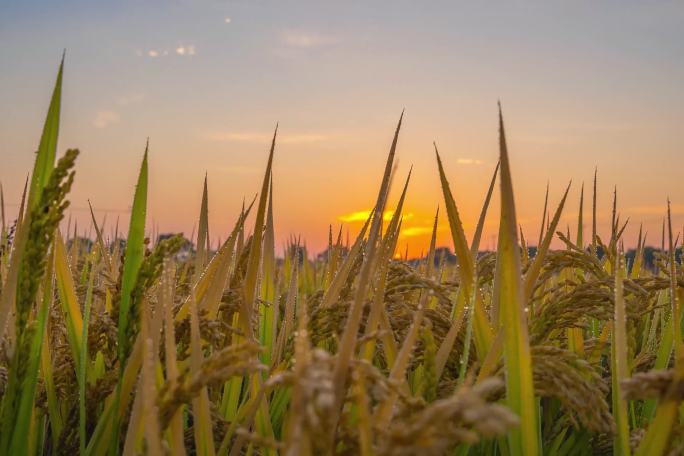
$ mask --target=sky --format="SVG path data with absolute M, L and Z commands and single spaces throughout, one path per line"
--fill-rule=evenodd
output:
M 362 224 L 352 215 L 370 209 L 374 203 L 394 130 L 402 109 L 406 109 L 397 151 L 398 167 L 389 207 L 393 206 L 409 169 L 413 165 L 399 247 L 415 257 L 427 248 L 435 209 L 444 206 L 432 144 L 436 140 L 469 239 L 473 232 L 498 155 L 497 100 L 503 105 L 519 223 L 531 245 L 537 243 L 547 181 L 552 211 L 568 183 L 572 184 L 560 228 L 576 235 L 580 188 L 585 184 L 585 229 L 590 229 L 591 187 L 595 166 L 598 170 L 598 233 L 608 237 L 614 186 L 622 219 L 631 218 L 624 239 L 633 246 L 642 222 L 652 244 L 658 245 L 668 196 L 672 201 L 674 228 L 684 225 L 684 150 L 679 136 L 684 120 L 684 2 L 586 1 L 582 2 L 320 1 L 135 0 L 103 1 L 64 0 L 60 1 L 0 1 L 0 174 L 9 218 L 15 217 L 25 178 L 30 171 L 62 50 L 66 49 L 59 153 L 73 146 L 80 149 L 70 215 L 86 231 L 89 224 L 88 199 L 111 231 L 117 217 L 124 231 L 146 139 L 150 141 L 150 182 L 148 226 L 158 226 L 160 232 L 183 232 L 189 236 L 198 220 L 203 178 L 208 175 L 210 234 L 216 243 L 231 230 L 245 197 L 249 200 L 259 191 L 274 127 L 280 123 L 273 175 L 276 237 L 280 246 L 292 235 L 301 236 L 313 253 L 326 248 L 329 226 L 354 234 Z M 494 248 L 499 206 L 494 196 L 481 247 Z M 437 244 L 451 246 L 448 223 L 441 216 Z

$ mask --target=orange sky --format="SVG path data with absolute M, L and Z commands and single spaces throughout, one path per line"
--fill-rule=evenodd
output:
M 413 164 L 400 249 L 417 256 L 426 247 L 436 206 L 444 206 L 431 141 L 436 141 L 470 238 L 498 155 L 496 101 L 502 100 L 509 142 L 518 219 L 530 243 L 536 244 L 546 183 L 550 181 L 550 206 L 553 211 L 570 179 L 573 183 L 562 224 L 575 235 L 580 185 L 586 183 L 585 228 L 590 229 L 590 188 L 595 165 L 599 175 L 599 233 L 608 234 L 613 185 L 618 187 L 618 210 L 631 220 L 625 239 L 632 246 L 642 221 L 652 244 L 658 244 L 668 195 L 672 200 L 675 227 L 684 224 L 684 188 L 680 183 L 684 160 L 678 134 L 684 119 L 684 28 L 684 8 L 680 2 L 552 5 L 540 2 L 535 9 L 501 4 L 495 12 L 480 4 L 439 2 L 425 6 L 410 2 L 334 5 L 303 1 L 282 6 L 267 2 L 124 1 L 105 6 L 71 0 L 58 7 L 49 1 L 40 6 L 17 4 L 0 6 L 0 61 L 13 63 L 0 68 L 0 174 L 10 217 L 14 217 L 24 179 L 29 172 L 62 48 L 67 48 L 60 149 L 80 147 L 72 214 L 82 228 L 88 226 L 87 199 L 111 228 L 118 216 L 123 230 L 146 137 L 150 138 L 149 226 L 158 225 L 161 232 L 182 231 L 189 235 L 198 217 L 204 174 L 209 178 L 210 231 L 216 242 L 230 230 L 245 198 L 251 199 L 260 187 L 273 127 L 280 123 L 274 166 L 274 203 L 277 238 L 281 244 L 292 235 L 301 235 L 313 252 L 325 249 L 330 223 L 336 231 L 345 216 L 372 208 L 391 139 L 401 109 L 407 109 L 397 151 L 398 168 L 390 208 L 397 202 L 399 186 Z M 498 217 L 497 186 L 481 247 L 493 247 Z M 438 233 L 440 245 L 451 245 L 448 225 L 442 216 Z M 354 235 L 361 222 L 348 220 L 343 227 Z

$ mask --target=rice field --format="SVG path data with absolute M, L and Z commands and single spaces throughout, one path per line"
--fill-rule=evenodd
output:
M 680 454 L 684 451 L 684 360 L 681 307 L 684 285 L 670 217 L 653 265 L 644 263 L 645 237 L 640 234 L 635 257 L 627 261 L 621 237 L 627 226 L 613 206 L 612 231 L 603 236 L 596 232 L 596 193 L 580 210 L 574 235 L 557 230 L 569 191 L 544 219 L 534 250 L 518 228 L 503 117 L 499 109 L 500 160 L 494 171 L 473 239 L 468 239 L 435 144 L 436 175 L 443 192 L 427 257 L 413 261 L 395 256 L 405 196 L 410 189 L 410 176 L 392 176 L 401 128 L 399 119 L 370 217 L 356 238 L 348 241 L 331 231 L 326 254 L 315 257 L 294 238 L 278 256 L 275 247 L 271 176 L 279 138 L 274 134 L 259 195 L 244 207 L 229 236 L 215 252 L 209 248 L 206 183 L 192 249 L 181 235 L 155 239 L 145 225 L 149 162 L 144 150 L 127 233 L 111 238 L 92 214 L 93 242 L 58 230 L 68 208 L 78 150 L 57 151 L 62 74 L 60 67 L 31 176 L 16 221 L 6 220 L 3 199 L 0 253 L 0 454 L 304 455 L 333 454 L 390 455 L 647 455 Z M 457 263 L 436 255 L 436 226 L 440 216 L 448 219 Z M 480 252 L 480 240 L 486 216 L 499 220 L 497 252 Z M 387 200 L 392 181 L 404 185 L 398 202 Z M 500 214 L 487 213 L 493 192 L 501 196 Z M 396 208 L 390 221 L 382 221 L 387 207 Z M 560 239 L 565 248 L 551 249 L 553 239 Z

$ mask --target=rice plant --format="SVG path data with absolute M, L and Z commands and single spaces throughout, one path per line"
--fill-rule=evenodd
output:
M 62 76 L 61 64 L 31 176 L 16 221 L 5 220 L 4 196 L 0 256 L 0 454 L 128 454 L 273 455 L 356 454 L 497 455 L 680 454 L 684 449 L 684 360 L 681 305 L 684 285 L 670 214 L 653 266 L 645 263 L 646 237 L 641 231 L 634 259 L 627 259 L 621 237 L 627 228 L 614 205 L 610 236 L 602 238 L 596 230 L 596 180 L 594 184 L 591 237 L 584 235 L 582 187 L 576 236 L 557 228 L 570 194 L 568 186 L 552 217 L 544 218 L 536 249 L 529 248 L 516 219 L 514 184 L 501 109 L 498 121 L 500 154 L 473 238 L 469 241 L 436 144 L 436 178 L 443 192 L 443 211 L 437 211 L 429 252 L 421 259 L 398 258 L 396 252 L 411 175 L 406 176 L 398 202 L 389 201 L 403 116 L 396 127 L 373 209 L 357 237 L 350 242 L 330 231 L 326 255 L 312 256 L 300 239 L 291 239 L 282 253 L 275 250 L 273 194 L 277 187 L 277 126 L 270 146 L 260 194 L 242 210 L 225 241 L 213 252 L 209 246 L 207 185 L 205 179 L 197 232 L 191 244 L 180 235 L 156 238 L 145 225 L 149 168 L 155 165 L 146 145 L 132 204 L 128 234 L 108 236 L 91 211 L 95 239 L 88 241 L 58 229 L 67 209 L 78 150 L 68 150 L 57 160 Z M 498 180 L 501 203 L 497 251 L 480 252 L 480 238 Z M 446 213 L 457 261 L 453 264 L 436 255 L 436 231 L 440 213 Z M 563 249 L 551 249 L 553 239 L 560 239 Z M 382 219 L 389 208 L 395 209 L 387 224 Z

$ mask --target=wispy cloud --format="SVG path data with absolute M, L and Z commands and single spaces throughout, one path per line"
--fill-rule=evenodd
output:
M 194 56 L 196 53 L 196 47 L 191 44 L 181 44 L 170 50 L 168 48 L 157 49 L 139 50 L 135 51 L 138 57 L 145 57 L 154 59 L 159 57 L 176 56 L 182 57 L 189 56 Z
M 333 45 L 339 43 L 339 39 L 331 35 L 323 34 L 316 32 L 297 30 L 287 30 L 282 33 L 282 43 L 290 47 L 303 48 L 315 48 Z
M 134 93 L 132 94 L 122 95 L 116 99 L 116 103 L 121 106 L 126 106 L 144 101 L 145 95 L 141 93 Z
M 338 216 L 338 220 L 346 223 L 359 222 L 365 222 L 371 214 L 371 210 L 362 210 Z M 394 214 L 394 210 L 386 210 L 383 215 L 383 220 L 387 221 L 391 220 Z M 404 213 L 402 216 L 404 220 L 410 220 L 415 215 L 412 213 Z
M 468 165 L 482 165 L 483 161 L 478 159 L 466 158 L 458 158 L 457 160 L 457 164 Z
M 180 45 L 182 46 L 178 46 L 175 50 L 175 53 L 180 56 L 190 56 L 195 55 L 195 46 L 193 45 L 186 45 L 188 46 Z
M 427 226 L 419 226 L 409 227 L 401 230 L 401 236 L 408 237 L 413 237 L 427 235 L 432 233 L 433 226 L 425 225 Z
M 116 123 L 120 122 L 120 117 L 119 113 L 112 111 L 107 110 L 97 111 L 93 124 L 97 128 L 105 128 L 110 125 Z
M 338 216 L 338 220 L 346 223 L 355 222 L 362 222 L 367 220 L 370 215 L 371 211 L 369 210 L 364 210 L 362 211 L 358 211 Z
M 211 141 L 224 142 L 238 142 L 261 143 L 269 142 L 272 138 L 272 133 L 242 132 L 225 132 L 215 131 L 213 132 L 208 132 L 202 135 L 203 139 Z M 314 143 L 324 141 L 330 139 L 328 135 L 312 133 L 302 133 L 298 134 L 278 134 L 277 142 L 283 144 L 297 144 Z

